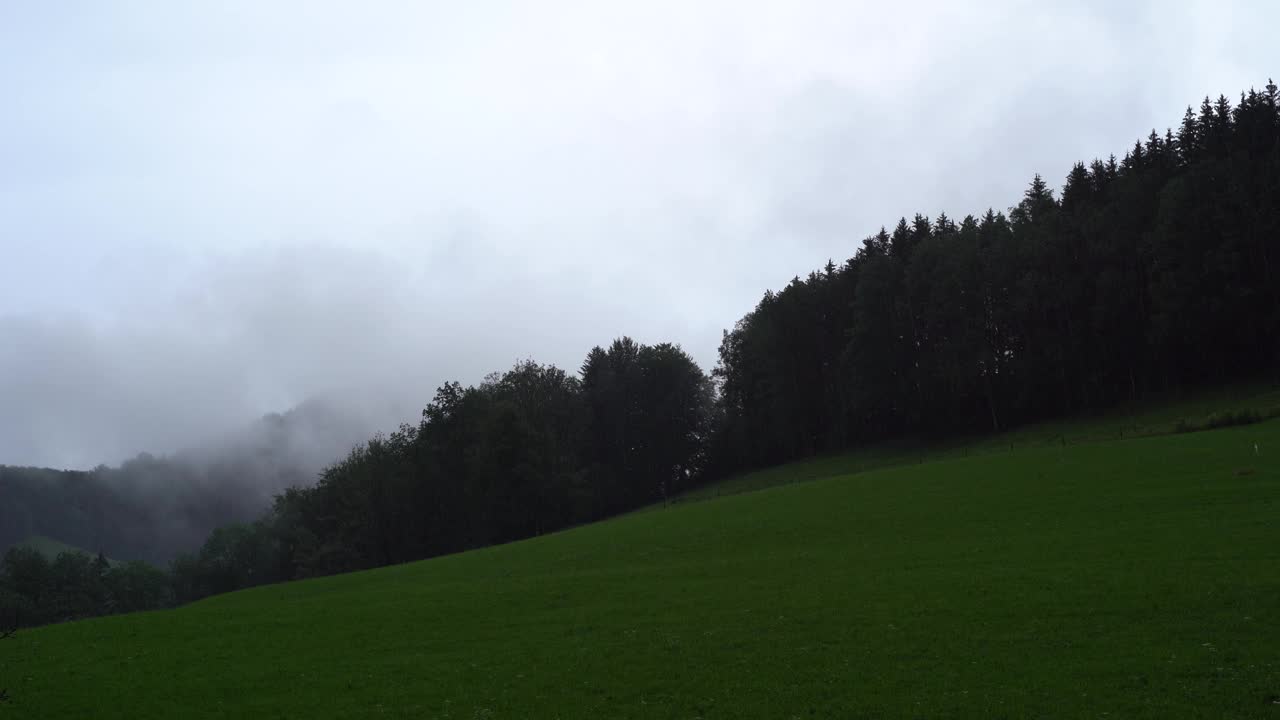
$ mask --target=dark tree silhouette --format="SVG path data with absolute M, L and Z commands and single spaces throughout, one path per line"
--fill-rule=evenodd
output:
M 1073 164 L 1057 196 L 1039 174 L 1007 215 L 993 210 L 955 222 L 943 213 L 933 222 L 921 214 L 868 238 L 847 262 L 765 294 L 758 306 L 725 334 L 715 375 L 721 389 L 712 465 L 719 472 L 765 465 L 887 438 L 970 433 L 1131 401 L 1151 394 L 1273 373 L 1280 364 L 1280 283 L 1275 269 L 1280 248 L 1280 118 L 1277 87 L 1270 81 L 1265 90 L 1244 92 L 1235 106 L 1223 96 L 1186 110 L 1176 131 L 1152 132 L 1122 157 Z

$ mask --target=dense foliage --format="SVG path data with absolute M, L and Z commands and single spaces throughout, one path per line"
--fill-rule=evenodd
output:
M 1187 111 L 1177 131 L 1151 135 L 1122 157 L 1073 166 L 1057 198 L 1038 175 L 1008 215 L 990 210 L 980 217 L 916 216 L 866 239 L 854 257 L 769 294 L 723 338 L 718 369 L 724 418 L 715 449 L 720 470 L 766 465 L 887 437 L 978 432 L 1110 405 L 1158 391 L 1255 375 L 1280 366 L 1280 118 L 1276 85 L 1270 82 L 1263 92 L 1245 93 L 1234 108 L 1224 96 Z
M 116 569 L 60 557 L 46 568 L 27 553 L 7 557 L 0 579 L 0 608 L 12 607 L 27 624 L 195 598 L 263 583 L 385 565 L 529 537 L 657 502 L 697 480 L 889 438 L 975 433 L 1135 399 L 1156 391 L 1252 376 L 1280 365 L 1280 102 L 1274 82 L 1260 92 L 1249 91 L 1234 108 L 1224 97 L 1187 112 L 1179 128 L 1138 143 L 1122 158 L 1074 165 L 1058 198 L 1038 175 L 1015 208 L 962 219 L 917 217 L 868 238 L 852 258 L 771 292 L 724 337 L 713 383 L 677 345 L 644 346 L 624 338 L 590 351 L 578 377 L 529 361 L 472 387 L 446 383 L 415 424 L 372 438 L 323 471 L 317 484 L 288 487 L 259 520 L 214 529 L 198 552 L 174 560 L 165 591 L 151 591 L 154 574 L 140 580 L 136 603 L 111 588 Z M 85 503 L 87 519 L 104 506 L 91 497 Z M 99 549 L 70 530 L 62 539 Z M 49 477 L 49 486 L 79 482 L 76 478 Z
M 667 343 L 648 347 L 625 338 L 590 352 L 577 379 L 554 367 L 526 361 L 471 388 L 452 382 L 441 387 L 417 426 L 407 425 L 388 435 L 376 436 L 324 471 L 315 486 L 291 488 L 279 496 L 270 512 L 259 522 L 218 529 L 197 555 L 180 557 L 172 566 L 178 599 L 182 600 L 264 582 L 326 574 L 407 561 L 534 536 L 661 500 L 688 483 L 698 473 L 714 407 L 710 380 L 683 350 Z
M 29 626 L 79 619 L 101 615 L 159 608 L 172 604 L 171 582 L 167 573 L 145 562 L 111 563 L 101 555 L 94 558 L 80 552 L 61 552 L 52 561 L 39 550 L 25 546 L 15 546 L 5 551 L 0 569 L 0 627 Z

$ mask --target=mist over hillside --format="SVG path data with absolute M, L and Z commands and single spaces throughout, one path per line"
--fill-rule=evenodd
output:
M 284 488 L 312 484 L 320 471 L 378 429 L 387 429 L 395 414 L 394 408 L 350 402 L 336 396 L 314 397 L 285 412 L 268 414 L 236 430 L 197 446 L 160 456 L 144 452 L 116 466 L 101 465 L 90 471 L 0 466 L 0 548 L 34 535 L 44 535 L 117 558 L 165 563 L 178 553 L 198 548 L 214 527 L 254 519 Z

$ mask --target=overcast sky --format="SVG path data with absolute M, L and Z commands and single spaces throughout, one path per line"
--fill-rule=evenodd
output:
M 1238 2 L 772 2 L 180 2 L 3 2 L 0 10 L 0 463 L 85 467 L 145 451 L 168 452 L 318 393 L 363 396 L 380 424 L 414 417 L 442 380 L 471 383 L 526 356 L 575 370 L 590 347 L 626 333 L 644 342 L 677 341 L 710 371 L 722 331 L 754 306 L 762 292 L 855 251 L 862 238 L 912 212 L 963 214 L 1012 205 L 1035 171 L 1056 185 L 1075 161 L 1122 152 L 1141 134 L 1176 123 L 1188 102 L 1263 84 L 1280 71 L 1274 46 L 1280 3 Z

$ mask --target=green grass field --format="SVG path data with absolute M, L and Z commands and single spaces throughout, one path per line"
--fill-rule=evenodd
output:
M 1267 383 L 1241 383 L 1144 402 L 1134 406 L 1116 408 L 1102 415 L 1094 414 L 1034 424 L 1004 432 L 940 443 L 909 442 L 867 447 L 850 452 L 822 456 L 743 474 L 728 480 L 682 494 L 676 501 L 696 501 L 787 484 L 909 464 L 916 464 L 1021 449 L 1076 445 L 1104 441 L 1174 434 L 1186 427 L 1206 426 L 1213 417 L 1226 413 L 1248 412 L 1265 417 L 1280 417 L 1280 386 Z
M 1123 440 L 1081 436 L 1068 443 L 1031 442 L 927 462 L 899 456 L 897 466 L 789 484 L 779 468 L 781 486 L 644 512 L 520 543 L 374 571 L 262 588 L 216 597 L 178 610 L 108 618 L 25 631 L 0 644 L 0 684 L 12 695 L 0 718 L 369 717 L 440 718 L 1023 718 L 1280 718 L 1280 420 L 1229 429 Z

